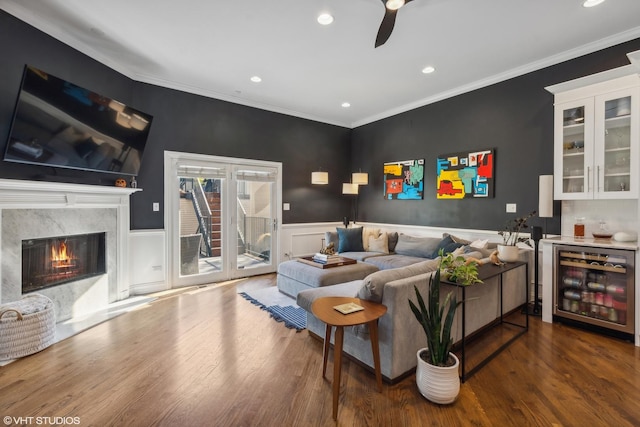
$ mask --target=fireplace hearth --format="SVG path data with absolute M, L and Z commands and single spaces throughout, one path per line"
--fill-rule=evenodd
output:
M 105 251 L 105 233 L 96 233 L 22 240 L 22 292 L 26 293 L 90 277 L 106 274 Z

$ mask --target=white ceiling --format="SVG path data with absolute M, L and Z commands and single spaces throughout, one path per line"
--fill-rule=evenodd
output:
M 0 0 L 0 8 L 135 80 L 346 127 L 354 127 L 626 41 L 640 37 L 640 0 L 609 0 L 595 8 L 583 8 L 580 0 L 415 0 L 399 10 L 394 31 L 386 45 L 374 49 L 374 41 L 385 10 L 381 0 L 99 0 Z M 315 19 L 325 10 L 335 17 L 333 24 L 323 27 Z M 421 71 L 427 64 L 436 67 L 436 72 L 426 76 Z M 255 75 L 262 77 L 262 83 L 252 83 L 249 78 Z M 342 102 L 350 102 L 351 108 L 341 108 Z

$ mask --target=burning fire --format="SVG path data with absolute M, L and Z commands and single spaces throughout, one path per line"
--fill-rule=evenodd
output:
M 54 268 L 67 267 L 73 264 L 73 254 L 69 251 L 68 251 L 66 243 L 63 241 L 61 241 L 58 246 L 54 245 L 51 246 L 51 263 Z

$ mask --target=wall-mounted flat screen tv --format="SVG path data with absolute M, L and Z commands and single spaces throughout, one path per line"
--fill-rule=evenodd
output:
M 127 175 L 138 175 L 142 157 L 152 121 L 152 116 L 112 99 L 83 88 L 31 66 L 26 65 L 6 148 L 4 160 L 8 161 Z

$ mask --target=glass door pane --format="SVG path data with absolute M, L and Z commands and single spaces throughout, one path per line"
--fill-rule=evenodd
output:
M 574 107 L 563 111 L 563 143 L 562 160 L 563 164 L 562 179 L 564 193 L 580 193 L 584 192 L 586 187 L 585 182 L 585 123 L 584 106 Z
M 222 195 L 223 179 L 182 176 L 179 179 L 180 187 L 179 220 L 180 242 L 179 250 L 180 266 L 179 277 L 194 275 L 214 273 L 224 271 L 224 266 L 222 256 L 221 236 L 222 210 Z
M 236 175 L 237 184 L 236 211 L 237 254 L 236 265 L 237 270 L 258 270 L 272 266 L 274 253 L 273 246 L 274 217 L 274 184 L 271 173 L 267 171 L 238 169 Z
M 631 173 L 631 96 L 609 100 L 605 102 L 605 125 L 604 148 L 604 164 L 603 179 L 601 191 L 608 192 L 628 192 L 633 184 L 630 179 Z

